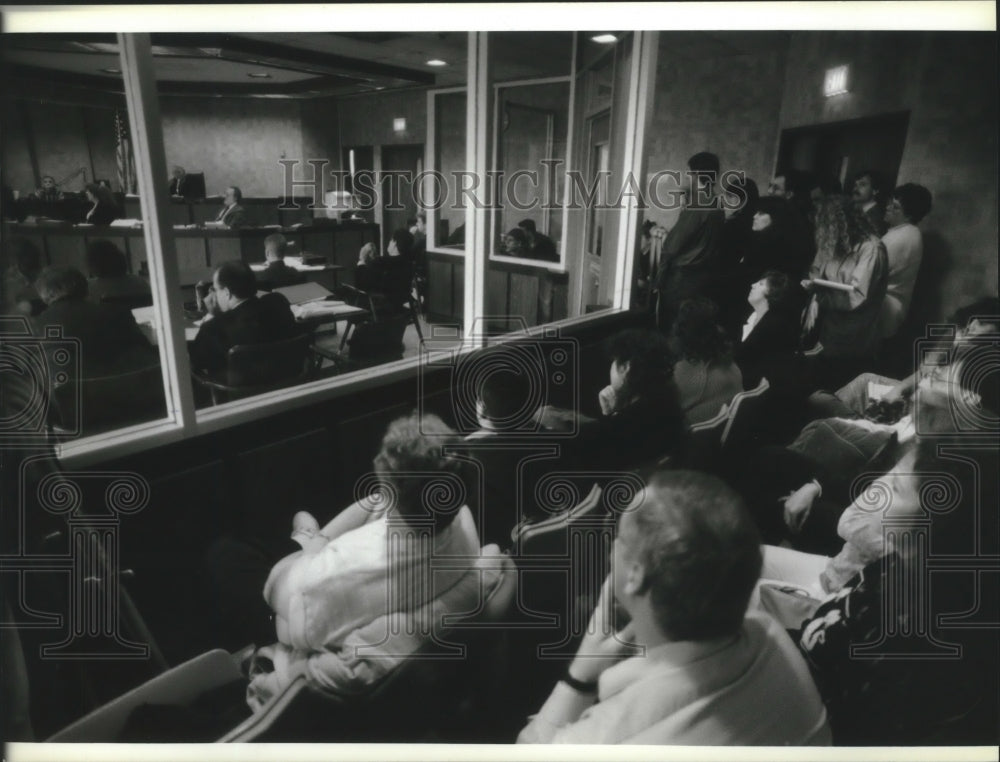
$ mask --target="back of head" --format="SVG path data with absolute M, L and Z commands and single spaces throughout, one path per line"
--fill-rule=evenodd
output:
M 506 235 L 507 236 L 514 239 L 521 247 L 525 248 L 529 246 L 528 238 L 525 230 L 520 227 L 515 227 L 509 231 Z
M 914 224 L 919 223 L 932 209 L 932 197 L 930 191 L 922 185 L 911 183 L 907 183 L 896 187 L 892 193 L 892 197 L 899 201 L 905 216 Z
M 759 190 L 755 181 L 742 174 L 732 176 L 727 172 L 723 180 L 722 185 L 724 192 L 741 201 L 741 206 L 736 212 L 742 216 L 751 216 L 758 210 L 760 198 Z
M 521 428 L 530 421 L 535 411 L 532 407 L 534 395 L 531 377 L 515 362 L 504 364 L 502 356 L 497 358 L 498 366 L 484 375 L 477 396 L 482 405 L 482 412 L 494 429 L 501 431 L 513 431 Z M 502 349 L 497 355 L 503 355 Z
M 86 279 L 82 272 L 75 268 L 67 266 L 51 266 L 43 270 L 36 281 L 36 288 L 42 300 L 48 305 L 63 299 L 81 299 L 86 297 L 88 293 L 88 287 Z
M 242 199 L 242 193 L 241 189 L 237 186 L 230 186 L 236 203 L 239 203 Z
M 287 240 L 281 233 L 276 233 L 268 236 L 264 239 L 265 254 L 280 259 L 284 257 L 287 249 Z
M 688 159 L 688 167 L 692 172 L 710 174 L 714 177 L 718 176 L 720 169 L 720 163 L 717 155 L 709 152 L 699 152 Z
M 732 358 L 732 342 L 718 321 L 718 307 L 710 300 L 704 297 L 695 298 L 681 303 L 671 334 L 672 346 L 678 356 L 690 362 L 725 363 Z
M 529 218 L 520 221 L 517 226 L 522 229 L 526 231 L 529 235 L 535 235 L 537 231 L 535 221 Z
M 759 533 L 738 495 L 717 477 L 691 471 L 677 470 L 656 472 L 630 509 L 622 516 L 619 537 L 642 568 L 644 593 L 648 593 L 658 628 L 672 641 L 703 640 L 733 636 L 740 630 L 751 594 L 760 574 L 762 562 Z
M 251 268 L 246 263 L 236 260 L 223 262 L 219 267 L 216 272 L 219 285 L 230 290 L 234 297 L 241 299 L 247 299 L 254 296 L 257 290 L 256 278 Z
M 101 239 L 91 242 L 88 247 L 86 258 L 89 272 L 92 277 L 103 278 L 121 277 L 127 275 L 127 260 L 125 254 L 111 241 Z
M 660 332 L 646 329 L 629 329 L 615 334 L 609 339 L 607 352 L 612 362 L 629 365 L 621 396 L 626 399 L 636 397 L 642 401 L 669 398 L 674 390 L 673 381 L 674 358 L 668 341 Z
M 458 435 L 437 416 L 428 414 L 422 416 L 416 411 L 408 416 L 395 420 L 390 424 L 383 440 L 381 449 L 374 461 L 375 470 L 388 494 L 393 510 L 389 516 L 399 518 L 412 527 L 428 527 L 435 532 L 448 527 L 465 502 L 466 491 L 461 461 L 445 455 L 445 449 L 459 441 Z

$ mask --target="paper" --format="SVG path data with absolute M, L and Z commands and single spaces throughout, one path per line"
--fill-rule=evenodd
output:
M 812 282 L 817 285 L 842 291 L 849 292 L 856 290 L 856 287 L 851 285 L 822 279 L 813 279 Z
M 879 383 L 872 381 L 868 381 L 867 395 L 869 400 L 875 401 L 880 400 L 894 388 L 893 386 Z

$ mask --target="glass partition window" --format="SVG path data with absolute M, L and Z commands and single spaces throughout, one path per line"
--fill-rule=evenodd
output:
M 4 35 L 1 130 L 3 136 L 3 206 L 0 362 L 5 385 L 20 386 L 33 402 L 47 405 L 48 418 L 64 441 L 168 419 L 163 356 L 157 349 L 157 337 L 142 318 L 156 309 L 156 295 L 144 273 L 145 243 L 140 215 L 128 203 L 136 182 L 135 149 L 123 87 L 122 65 L 113 35 L 105 42 L 79 43 L 65 35 Z M 6 396 L 4 419 L 26 415 L 28 411 L 7 409 L 20 395 Z M 66 69 L 84 73 L 67 77 Z
M 604 115 L 581 111 L 581 74 L 576 72 L 578 36 L 567 31 L 481 34 L 322 35 L 212 34 L 109 35 L 72 41 L 68 36 L 25 36 L 5 47 L 4 172 L 4 310 L 39 310 L 18 291 L 38 278 L 19 267 L 69 266 L 91 280 L 101 277 L 89 255 L 92 243 L 102 245 L 131 292 L 93 298 L 115 308 L 121 323 L 100 335 L 125 348 L 138 335 L 149 362 L 136 368 L 125 361 L 102 375 L 113 391 L 65 384 L 73 376 L 46 368 L 84 423 L 70 433 L 97 434 L 148 421 L 167 424 L 119 436 L 109 445 L 127 453 L 130 442 L 178 437 L 303 404 L 315 392 L 334 386 L 347 388 L 392 362 L 403 373 L 427 350 L 476 345 L 463 336 L 470 319 L 492 336 L 583 315 L 593 300 L 585 294 L 581 270 L 606 257 L 614 234 L 601 232 L 619 212 L 610 209 L 584 219 L 595 171 L 622 165 L 614 126 L 628 98 L 619 60 L 632 43 L 622 39 L 612 75 L 601 76 Z M 470 119 L 468 62 L 477 40 L 487 43 L 489 62 L 474 88 L 485 108 Z M 81 339 L 84 366 L 102 355 L 92 337 Z M 103 451 L 105 439 L 81 440 L 79 452 Z M 90 200 L 83 185 L 103 180 L 107 187 Z M 465 236 L 468 219 L 475 219 L 476 240 Z M 613 277 L 604 272 L 602 298 L 611 290 Z M 95 64 L 97 73 L 69 76 Z M 111 203 L 96 203 L 108 190 Z M 586 204 L 573 203 L 582 189 Z

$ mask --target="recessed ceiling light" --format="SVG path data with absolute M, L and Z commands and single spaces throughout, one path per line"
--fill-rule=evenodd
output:
M 431 59 L 426 61 L 426 65 L 430 66 L 439 67 L 446 66 L 447 62 L 443 60 L 439 59 Z
M 247 72 L 248 77 L 258 79 L 268 79 L 273 78 L 271 74 L 264 72 Z
M 617 40 L 616 36 L 608 33 L 609 34 L 602 34 L 596 35 L 591 37 L 591 40 L 597 43 L 604 44 L 608 44 L 615 43 Z
M 114 68 L 103 68 L 98 71 L 109 74 L 119 75 L 122 73 L 120 69 Z

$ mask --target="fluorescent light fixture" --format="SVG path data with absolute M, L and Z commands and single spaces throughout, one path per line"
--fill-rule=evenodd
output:
M 447 65 L 446 61 L 439 59 L 431 59 L 426 61 L 426 65 L 436 67 L 442 67 Z
M 264 72 L 248 72 L 247 75 L 248 77 L 258 79 L 268 79 L 273 78 L 271 74 Z
M 406 118 L 393 118 L 393 128 L 394 132 L 406 132 Z
M 611 44 L 617 42 L 617 38 L 614 34 L 606 33 L 597 35 L 591 37 L 591 40 L 597 43 L 604 44 Z
M 848 85 L 849 65 L 843 65 L 826 70 L 824 82 L 824 97 L 831 97 L 849 92 Z

